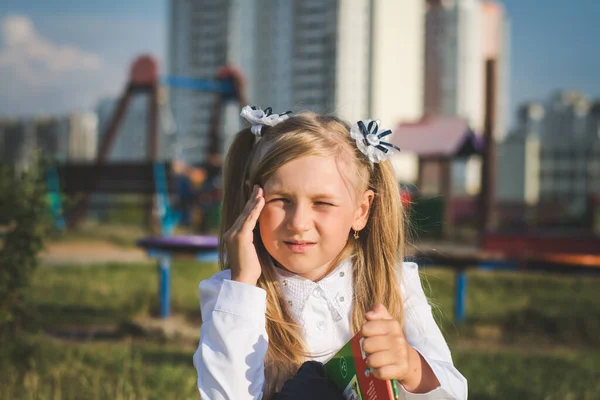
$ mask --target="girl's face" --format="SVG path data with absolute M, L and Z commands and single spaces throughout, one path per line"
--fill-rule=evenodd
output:
M 336 258 L 345 247 L 351 229 L 360 230 L 366 225 L 370 203 L 373 198 L 373 191 L 367 190 L 358 199 L 349 181 L 342 177 L 340 169 L 347 173 L 351 168 L 332 157 L 306 156 L 289 162 L 278 169 L 263 186 L 266 203 L 259 218 L 259 226 L 261 237 L 265 247 L 272 257 L 289 271 L 314 281 L 321 279 L 327 274 Z

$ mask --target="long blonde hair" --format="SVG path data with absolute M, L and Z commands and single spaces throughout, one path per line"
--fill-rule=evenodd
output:
M 249 127 L 238 132 L 228 151 L 224 166 L 224 194 L 219 253 L 221 269 L 227 269 L 223 236 L 241 213 L 250 195 L 250 188 L 255 184 L 263 185 L 279 167 L 297 158 L 310 155 L 343 157 L 350 162 L 356 192 L 371 189 L 375 194 L 371 207 L 367 224 L 360 234 L 359 240 L 349 237 L 348 244 L 342 254 L 351 256 L 353 264 L 354 290 L 351 330 L 356 334 L 365 321 L 364 314 L 377 303 L 382 303 L 398 321 L 403 322 L 403 308 L 395 269 L 404 256 L 404 237 L 403 214 L 398 187 L 391 164 L 387 161 L 373 164 L 359 151 L 349 132 L 349 126 L 336 117 L 302 112 L 272 127 L 263 126 L 261 139 L 257 142 Z M 267 291 L 266 329 L 269 339 L 268 351 L 265 359 L 265 399 L 279 390 L 285 381 L 296 373 L 299 367 L 309 356 L 298 325 L 288 310 L 274 271 L 276 267 L 272 258 L 266 250 L 256 228 L 254 241 L 263 272 L 257 285 Z

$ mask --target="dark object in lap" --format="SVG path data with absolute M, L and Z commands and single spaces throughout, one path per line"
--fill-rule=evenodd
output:
M 314 361 L 308 361 L 301 366 L 296 375 L 285 382 L 281 391 L 274 396 L 272 400 L 296 400 L 300 399 L 321 400 L 344 400 L 343 394 L 332 381 L 326 378 L 322 363 Z

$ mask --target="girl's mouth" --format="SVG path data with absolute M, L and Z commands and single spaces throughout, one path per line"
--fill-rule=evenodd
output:
M 316 243 L 303 241 L 284 241 L 285 244 L 291 252 L 299 254 L 305 253 L 313 247 Z

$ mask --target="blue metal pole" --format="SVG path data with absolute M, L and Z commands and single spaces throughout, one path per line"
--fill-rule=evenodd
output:
M 56 166 L 50 166 L 46 172 L 46 179 L 49 193 L 51 212 L 54 219 L 55 226 L 57 229 L 62 231 L 66 229 L 66 223 L 64 219 L 63 213 L 61 196 L 59 180 L 58 174 Z
M 159 278 L 160 308 L 160 314 L 161 318 L 168 318 L 170 315 L 170 258 L 166 256 L 159 257 L 159 272 L 160 280 Z
M 225 94 L 230 94 L 234 93 L 234 87 L 233 82 L 229 81 L 216 80 L 197 78 L 174 76 L 165 76 L 161 78 L 161 82 L 163 85 L 175 88 L 181 88 L 193 90 L 215 92 L 219 92 Z
M 466 310 L 466 303 L 467 281 L 467 275 L 465 269 L 460 269 L 456 271 L 455 294 L 455 307 L 454 314 L 456 323 L 463 323 L 465 318 Z

